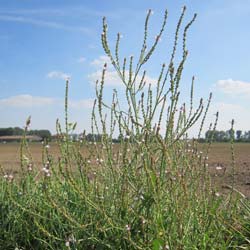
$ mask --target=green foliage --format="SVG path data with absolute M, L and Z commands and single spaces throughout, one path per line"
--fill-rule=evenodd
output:
M 10 128 L 0 128 L 0 136 L 20 136 L 24 134 L 26 130 L 18 127 L 11 128 L 13 127 L 8 127 Z M 51 132 L 48 130 L 43 129 L 41 130 L 31 130 L 27 131 L 27 135 L 35 135 L 39 136 L 43 139 L 51 140 Z
M 31 135 L 35 135 L 39 136 L 44 140 L 50 140 L 51 138 L 51 132 L 48 130 L 31 130 L 26 134 Z
M 233 137 L 236 142 L 250 142 L 250 131 L 245 131 L 244 133 L 240 130 L 235 131 L 231 129 L 230 130 L 224 131 L 214 130 L 210 130 L 206 131 L 205 136 L 205 140 L 211 140 L 211 139 L 215 142 L 230 142 L 231 137 Z
M 187 58 L 186 40 L 187 32 L 196 16 L 184 27 L 182 38 L 182 56 L 179 64 L 174 65 L 177 47 L 186 8 L 184 8 L 177 25 L 172 53 L 169 64 L 163 64 L 156 88 L 145 82 L 146 71 L 140 72 L 155 50 L 164 31 L 167 17 L 166 11 L 159 32 L 152 46 L 147 45 L 148 27 L 151 11 L 149 11 L 145 22 L 143 43 L 136 65 L 134 57 L 120 61 L 119 56 L 120 35 L 118 33 L 114 54 L 110 49 L 107 37 L 107 26 L 105 18 L 103 23 L 102 45 L 123 83 L 125 87 L 127 107 L 122 107 L 119 103 L 118 92 L 114 90 L 112 104 L 104 103 L 103 96 L 106 68 L 105 63 L 101 80 L 97 82 L 96 91 L 97 98 L 93 107 L 92 120 L 92 132 L 90 136 L 83 136 L 79 142 L 73 142 L 70 136 L 74 131 L 75 126 L 68 122 L 68 81 L 66 82 L 65 105 L 65 132 L 57 120 L 58 143 L 61 155 L 57 160 L 50 153 L 48 146 L 44 144 L 43 157 L 43 166 L 34 166 L 25 137 L 21 145 L 21 171 L 19 179 L 14 179 L 11 174 L 3 172 L 0 181 L 0 221 L 2 230 L 0 230 L 0 248 L 5 249 L 72 249 L 141 249 L 145 250 L 150 249 L 247 249 L 249 242 L 249 202 L 232 194 L 228 197 L 219 196 L 211 184 L 207 170 L 206 157 L 202 157 L 195 141 L 188 141 L 186 133 L 201 117 L 201 132 L 212 95 L 205 107 L 202 99 L 196 108 L 193 107 L 193 91 L 194 79 L 192 80 L 189 110 L 183 105 L 179 105 L 181 75 Z M 112 140 L 114 133 L 119 134 L 119 144 L 113 145 Z M 28 120 L 25 129 L 25 135 L 30 121 Z M 213 125 L 215 130 L 217 122 Z M 82 154 L 83 148 L 86 154 Z

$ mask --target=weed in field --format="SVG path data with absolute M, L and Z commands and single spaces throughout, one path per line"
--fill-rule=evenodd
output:
M 30 122 L 28 118 L 23 141 L 20 148 L 21 167 L 21 177 L 16 180 L 5 174 L 0 180 L 1 189 L 0 196 L 0 216 L 1 220 L 0 245 L 2 249 L 24 248 L 29 249 L 170 249 L 247 249 L 249 244 L 249 202 L 230 193 L 229 197 L 221 196 L 212 186 L 207 170 L 207 159 L 212 139 L 203 153 L 199 150 L 195 140 L 188 140 L 187 133 L 192 126 L 201 120 L 198 137 L 200 137 L 211 100 L 211 94 L 206 105 L 202 99 L 195 109 L 193 102 L 194 78 L 192 79 L 189 108 L 184 104 L 180 105 L 180 84 L 184 65 L 188 55 L 186 44 L 187 33 L 196 16 L 184 27 L 182 38 L 182 56 L 180 62 L 175 66 L 175 59 L 182 25 L 186 8 L 184 8 L 177 24 L 172 52 L 169 63 L 163 64 L 155 87 L 146 82 L 146 71 L 141 72 L 143 67 L 151 58 L 163 34 L 167 19 L 166 11 L 159 32 L 151 46 L 147 43 L 149 19 L 152 12 L 148 12 L 145 22 L 142 47 L 136 63 L 133 56 L 119 60 L 120 35 L 118 32 L 114 54 L 110 49 L 107 37 L 107 25 L 105 17 L 103 21 L 102 46 L 125 87 L 126 109 L 119 102 L 118 92 L 114 90 L 112 104 L 104 104 L 103 95 L 107 65 L 104 65 L 101 80 L 96 83 L 96 98 L 92 114 L 92 134 L 100 134 L 100 141 L 89 142 L 84 134 L 79 142 L 71 141 L 69 135 L 77 126 L 68 122 L 68 89 L 69 81 L 66 82 L 65 101 L 65 132 L 57 120 L 58 144 L 61 156 L 56 159 L 50 153 L 50 149 L 45 142 L 43 150 L 43 164 L 37 172 L 25 137 Z M 118 130 L 119 143 L 113 144 L 113 137 Z M 211 127 L 215 130 L 218 118 L 217 113 L 215 123 Z M 81 154 L 83 148 L 87 151 L 85 155 Z

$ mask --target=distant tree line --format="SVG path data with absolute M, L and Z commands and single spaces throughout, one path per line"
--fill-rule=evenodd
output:
M 234 141 L 241 142 L 250 142 L 250 131 L 234 130 L 231 129 L 226 131 L 220 130 L 214 130 L 216 131 L 210 130 L 206 131 L 205 136 L 205 138 L 201 138 L 200 141 L 203 142 L 211 139 L 216 142 L 229 142 L 233 137 Z M 20 136 L 24 134 L 24 129 L 23 129 L 19 127 L 10 127 L 6 128 L 0 128 L 0 136 Z M 35 135 L 39 136 L 44 140 L 51 140 L 52 136 L 50 131 L 45 129 L 40 129 L 42 130 L 29 130 L 26 135 Z M 92 142 L 101 142 L 103 134 L 92 134 L 90 133 L 84 136 L 87 141 Z M 120 135 L 116 138 L 111 139 L 114 143 L 118 143 L 122 141 L 123 140 L 127 140 L 124 136 Z M 79 139 L 81 135 L 74 134 L 73 136 L 72 134 L 72 139 L 75 141 Z
M 212 131 L 214 130 L 208 130 L 205 134 L 205 139 L 202 140 L 211 140 L 211 139 L 216 142 L 229 142 L 232 137 L 234 141 L 241 142 L 250 142 L 250 129 L 249 131 L 235 130 L 231 129 L 226 131 L 218 130 Z
M 20 136 L 24 134 L 24 129 L 17 127 L 9 127 L 7 128 L 0 128 L 0 136 Z M 51 132 L 49 130 L 43 129 L 41 130 L 29 130 L 27 133 L 27 135 L 35 135 L 40 136 L 44 141 L 44 139 L 49 140 L 51 139 Z

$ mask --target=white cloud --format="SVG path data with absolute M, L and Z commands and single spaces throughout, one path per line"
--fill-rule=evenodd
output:
M 209 109 L 203 129 L 202 137 L 209 128 L 209 124 L 215 122 L 215 114 L 218 110 L 219 116 L 216 130 L 229 130 L 231 127 L 231 122 L 233 118 L 235 122 L 234 127 L 235 130 L 242 130 L 244 131 L 249 130 L 250 118 L 250 109 L 247 108 L 238 104 L 225 102 L 214 102 L 216 103 L 211 103 L 211 105 Z M 189 131 L 189 136 L 192 137 L 196 137 L 200 128 L 201 118 Z
M 104 55 L 96 59 L 91 62 L 90 65 L 97 69 L 96 70 L 96 71 L 88 75 L 88 78 L 91 84 L 95 84 L 96 82 L 96 80 L 100 80 L 102 76 L 102 70 L 105 63 L 111 63 L 110 62 L 110 60 L 108 56 L 104 56 Z M 118 74 L 115 70 L 110 70 L 109 67 L 113 67 L 109 64 L 108 65 L 107 70 L 105 76 L 105 85 L 108 86 L 122 86 L 122 82 Z M 146 83 L 149 84 L 156 85 L 157 81 L 157 79 L 147 76 L 145 78 Z M 125 72 L 125 78 L 128 79 L 129 73 L 129 72 L 127 69 Z M 138 83 L 139 83 L 142 77 L 142 75 L 137 75 Z
M 78 60 L 79 63 L 84 63 L 86 60 L 86 58 L 84 57 L 80 57 Z
M 59 71 L 52 71 L 48 73 L 47 76 L 48 78 L 55 79 L 61 79 L 66 80 L 70 79 L 71 76 L 69 74 Z
M 79 109 L 83 108 L 87 108 L 88 109 L 93 107 L 94 99 L 90 99 L 92 98 L 88 99 L 84 99 L 76 101 L 74 100 L 70 100 L 69 103 L 69 107 Z
M 25 108 L 30 107 L 38 107 L 50 105 L 55 103 L 55 99 L 46 97 L 33 96 L 26 94 L 22 95 L 13 96 L 8 98 L 2 99 L 0 99 L 0 104 L 4 106 L 15 107 Z
M 224 93 L 230 95 L 235 95 L 246 96 L 250 97 L 250 82 L 246 82 L 238 80 L 228 79 L 226 80 L 221 80 L 217 81 L 216 86 L 219 89 Z
M 224 130 L 226 130 L 230 128 L 230 123 L 234 118 L 235 122 L 235 127 L 236 129 L 249 130 L 250 118 L 250 110 L 238 104 L 228 103 L 222 102 L 218 102 L 211 105 L 211 113 L 216 113 L 214 112 L 219 111 L 219 115 L 218 128 Z
M 117 74 L 117 72 L 113 71 L 107 71 L 105 75 L 105 85 L 108 86 L 121 86 L 122 84 L 121 80 L 120 79 Z M 96 82 L 96 80 L 100 80 L 102 76 L 102 70 L 97 70 L 97 71 L 93 73 L 88 75 L 88 78 L 91 84 L 95 84 Z
M 105 63 L 110 63 L 110 61 L 109 57 L 105 55 L 101 55 L 100 57 L 99 55 L 99 58 L 93 60 L 90 64 L 91 66 L 98 67 L 98 68 L 103 67 Z

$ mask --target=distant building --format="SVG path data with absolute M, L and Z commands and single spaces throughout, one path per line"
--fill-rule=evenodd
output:
M 11 136 L 0 136 L 0 142 L 18 142 L 22 140 L 23 138 L 23 136 L 18 136 L 15 135 Z M 27 141 L 32 142 L 38 142 L 42 141 L 42 137 L 34 135 L 27 135 L 26 138 Z

